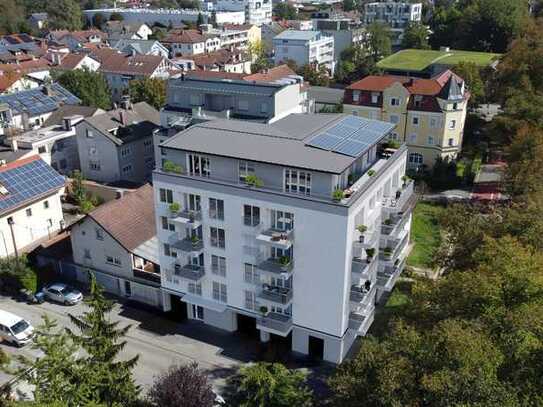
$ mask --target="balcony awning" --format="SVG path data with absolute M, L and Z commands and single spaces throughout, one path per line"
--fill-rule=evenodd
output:
M 192 304 L 199 305 L 207 309 L 210 309 L 214 311 L 222 313 L 227 310 L 227 305 L 216 302 L 211 300 L 205 299 L 200 296 L 188 293 L 180 299 L 184 302 Z

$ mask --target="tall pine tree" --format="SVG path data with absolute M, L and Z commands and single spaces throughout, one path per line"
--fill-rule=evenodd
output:
M 128 360 L 119 360 L 118 356 L 126 344 L 124 337 L 132 326 L 129 325 L 119 329 L 119 322 L 111 322 L 107 315 L 113 310 L 113 303 L 105 298 L 102 290 L 97 283 L 95 277 L 91 273 L 90 284 L 90 295 L 85 301 L 90 309 L 80 317 L 69 314 L 70 319 L 80 332 L 77 333 L 67 328 L 67 333 L 74 343 L 82 347 L 86 354 L 79 362 L 86 375 L 85 380 L 88 392 L 93 395 L 93 400 L 112 406 L 117 404 L 128 405 L 137 400 L 140 389 L 134 382 L 132 375 L 132 370 L 138 362 L 138 355 Z

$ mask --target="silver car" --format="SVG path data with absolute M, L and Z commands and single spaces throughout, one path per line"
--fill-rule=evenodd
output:
M 60 283 L 56 283 L 50 285 L 46 287 L 42 290 L 44 294 L 49 300 L 58 302 L 62 303 L 66 305 L 74 305 L 82 301 L 83 297 L 82 293 L 78 290 L 66 284 Z

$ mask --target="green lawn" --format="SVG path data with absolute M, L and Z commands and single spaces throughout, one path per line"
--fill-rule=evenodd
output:
M 449 52 L 432 50 L 405 49 L 398 52 L 380 61 L 377 65 L 382 69 L 397 70 L 420 71 L 424 70 L 430 65 L 436 63 L 454 66 L 462 61 L 475 63 L 480 66 L 485 66 L 489 65 L 502 55 L 499 54 L 469 51 L 451 50 Z
M 431 267 L 431 262 L 434 251 L 439 247 L 441 240 L 441 236 L 438 223 L 438 217 L 444 210 L 443 206 L 435 204 L 419 202 L 414 211 L 411 232 L 411 238 L 414 243 L 413 249 L 408 258 L 407 264 L 416 267 Z
M 383 308 L 378 308 L 374 321 L 368 333 L 375 336 L 381 336 L 386 334 L 389 323 L 392 318 L 401 316 L 403 307 L 409 304 L 410 300 L 412 281 L 399 280 L 396 284 L 386 303 Z

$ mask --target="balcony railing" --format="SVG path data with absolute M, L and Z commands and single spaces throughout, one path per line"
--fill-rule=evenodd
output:
M 202 239 L 194 239 L 186 237 L 181 239 L 177 233 L 176 233 L 169 238 L 169 243 L 171 247 L 179 250 L 185 252 L 193 252 L 202 251 L 204 244 Z
M 182 266 L 177 263 L 174 267 L 174 274 L 182 278 L 191 280 L 196 281 L 200 280 L 205 274 L 205 270 L 203 266 L 196 265 L 190 264 L 186 264 Z
M 287 263 L 283 262 L 278 258 L 270 257 L 260 262 L 257 266 L 258 269 L 272 273 L 278 274 L 285 273 L 289 273 L 293 271 L 294 264 L 294 260 L 292 259 Z
M 369 289 L 359 286 L 355 285 L 351 286 L 350 297 L 350 302 L 358 306 L 365 307 L 363 306 L 369 305 L 374 297 L 375 287 L 373 283 Z
M 288 315 L 271 312 L 265 316 L 258 318 L 257 323 L 257 328 L 259 329 L 263 328 L 266 329 L 266 328 L 286 334 L 289 332 L 292 327 L 292 317 Z
M 382 201 L 382 205 L 386 210 L 401 211 L 405 211 L 409 208 L 404 208 L 409 202 L 409 201 L 414 199 L 414 180 L 408 180 L 405 186 L 401 186 L 396 192 L 396 196 L 392 197 L 383 197 Z
M 150 272 L 138 269 L 133 269 L 133 274 L 135 278 L 137 278 L 160 284 L 161 280 L 160 273 L 158 273 Z
M 183 210 L 172 215 L 172 221 L 175 222 L 187 225 L 193 225 L 193 227 L 199 227 L 202 216 L 201 210 Z
M 365 279 L 369 279 L 372 274 L 375 270 L 377 266 L 378 262 L 375 255 L 373 256 L 368 263 L 367 259 L 353 258 L 351 269 L 351 272 L 358 278 Z
M 382 289 L 386 291 L 390 291 L 394 286 L 397 279 L 405 267 L 407 259 L 405 257 L 398 265 L 390 266 L 386 266 L 383 270 L 378 272 L 377 279 L 377 285 Z
M 387 246 L 380 251 L 379 255 L 379 259 L 384 261 L 391 262 L 395 261 L 399 255 L 403 250 L 409 241 L 409 235 L 408 231 L 402 239 L 396 239 L 392 240 L 392 243 Z M 390 239 L 389 242 L 390 244 Z
M 270 228 L 263 231 L 257 236 L 257 240 L 261 242 L 280 247 L 285 248 L 289 248 L 293 244 L 294 236 L 294 230 L 279 230 L 274 228 Z
M 287 288 L 267 285 L 267 284 L 262 285 L 262 289 L 258 295 L 259 298 L 281 304 L 287 304 L 291 301 L 292 297 L 292 288 Z
M 355 331 L 359 335 L 365 335 L 373 322 L 374 318 L 374 314 L 372 313 L 369 315 L 363 315 L 353 312 L 349 313 L 349 328 Z

